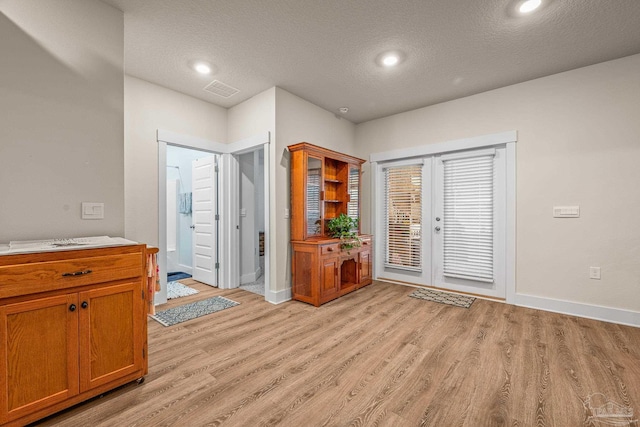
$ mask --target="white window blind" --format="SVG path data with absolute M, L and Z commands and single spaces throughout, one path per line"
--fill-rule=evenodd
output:
M 422 204 L 422 165 L 411 165 L 407 166 L 389 167 L 385 169 L 385 229 L 386 245 L 385 264 L 389 267 L 416 271 L 420 271 L 422 266 L 422 241 L 421 236 Z
M 352 218 L 359 220 L 359 190 L 360 180 L 359 169 L 355 168 L 349 168 L 348 185 L 348 192 L 350 196 L 350 199 L 347 205 L 347 215 Z
M 493 242 L 494 154 L 443 160 L 444 172 L 444 191 L 443 256 L 444 260 L 443 271 L 444 276 L 473 280 L 492 283 L 494 279 L 493 270 Z

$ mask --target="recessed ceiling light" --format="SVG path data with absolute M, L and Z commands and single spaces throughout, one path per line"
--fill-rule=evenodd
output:
M 538 8 L 541 4 L 541 0 L 526 0 L 520 5 L 519 9 L 520 13 L 529 13 L 533 11 Z
M 194 68 L 198 73 L 203 74 L 210 74 L 212 70 L 210 66 L 205 63 L 199 62 L 194 64 Z
M 397 65 L 399 62 L 399 57 L 397 54 L 393 53 L 392 54 L 388 54 L 383 57 L 382 59 L 382 63 L 384 66 L 391 67 Z

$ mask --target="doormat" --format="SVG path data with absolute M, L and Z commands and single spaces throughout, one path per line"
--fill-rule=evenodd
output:
M 184 279 L 193 277 L 191 275 L 183 272 L 171 272 L 167 274 L 167 280 L 168 282 L 173 281 Z
M 187 296 L 192 295 L 199 293 L 199 291 L 176 281 L 172 281 L 167 283 L 167 299 L 173 299 Z
M 475 298 L 461 295 L 437 291 L 429 289 L 418 289 L 409 295 L 409 296 L 414 298 L 432 301 L 434 302 L 446 304 L 464 308 L 469 308 L 475 300 Z
M 226 309 L 240 304 L 239 303 L 220 296 L 210 298 L 157 312 L 150 317 L 165 326 L 172 326 L 190 320 Z

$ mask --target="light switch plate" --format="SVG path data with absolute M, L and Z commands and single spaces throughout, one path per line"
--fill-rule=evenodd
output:
M 558 218 L 576 218 L 580 217 L 580 211 L 579 206 L 553 206 L 553 217 Z
M 82 202 L 81 215 L 82 219 L 90 220 L 93 219 L 104 219 L 104 203 L 88 202 Z

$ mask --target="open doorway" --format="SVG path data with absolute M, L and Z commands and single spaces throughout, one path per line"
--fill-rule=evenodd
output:
M 216 244 L 217 265 L 216 274 L 218 287 L 222 289 L 237 288 L 240 284 L 240 231 L 239 168 L 238 157 L 245 153 L 257 151 L 262 161 L 262 197 L 259 202 L 262 210 L 261 221 L 264 221 L 264 267 L 263 271 L 265 295 L 265 300 L 272 301 L 273 297 L 269 291 L 270 267 L 269 234 L 269 167 L 271 156 L 269 148 L 270 134 L 266 133 L 227 144 L 221 143 L 159 129 L 157 133 L 158 151 L 158 249 L 158 264 L 160 271 L 160 290 L 154 296 L 155 305 L 160 305 L 167 302 L 167 209 L 167 153 L 170 147 L 175 147 L 200 151 L 208 155 L 216 155 L 218 160 L 218 180 L 217 188 L 218 210 Z
M 240 288 L 264 296 L 265 288 L 264 271 L 265 267 L 264 256 L 265 217 L 264 212 L 264 150 L 261 148 L 256 150 L 242 154 L 236 156 L 239 167 L 239 212 L 240 216 L 239 221 L 240 230 L 239 241 L 239 252 Z

